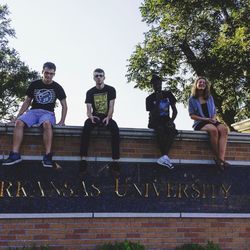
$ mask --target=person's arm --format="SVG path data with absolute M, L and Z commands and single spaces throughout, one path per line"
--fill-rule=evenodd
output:
M 212 116 L 211 121 L 212 123 L 216 123 L 217 122 L 217 118 L 215 117 L 217 117 L 216 113 L 216 109 L 213 97 L 212 98 L 211 94 L 209 99 L 211 100 L 209 100 L 212 104 Z
M 201 116 L 197 110 L 198 110 L 196 102 L 195 102 L 193 97 L 191 97 L 190 99 L 189 97 L 188 109 L 190 118 L 193 120 L 208 121 L 208 118 L 204 117 Z
M 192 103 L 191 99 L 190 98 L 189 103 L 189 114 L 192 120 L 193 118 L 193 120 L 206 121 L 211 123 L 215 123 L 216 121 L 216 116 L 215 114 L 212 118 L 204 117 L 199 114 L 195 114 L 193 101 Z
M 87 111 L 87 116 L 90 120 L 91 118 L 92 123 L 96 123 L 95 119 L 97 119 L 99 122 L 100 118 L 96 116 L 93 116 L 92 112 L 93 112 L 92 104 L 90 103 L 86 103 Z
M 65 121 L 67 113 L 67 104 L 66 99 L 64 99 L 60 100 L 60 101 L 62 108 L 61 114 L 61 118 L 58 124 L 56 125 L 63 126 L 65 125 Z
M 216 117 L 210 118 L 199 116 L 194 114 L 190 114 L 191 119 L 195 120 L 206 121 L 211 123 L 215 123 L 216 121 Z
M 103 119 L 103 123 L 105 124 L 106 127 L 108 124 L 110 119 L 112 118 L 114 110 L 115 99 L 111 100 L 110 100 L 109 104 L 109 108 L 108 112 L 107 117 Z
M 172 111 L 172 117 L 170 119 L 173 123 L 176 118 L 178 113 L 175 102 L 174 104 L 171 105 Z
M 153 99 L 155 98 L 151 95 L 147 97 L 146 100 L 146 111 L 149 111 L 150 115 L 155 118 L 159 117 L 159 100 Z M 153 102 L 156 101 L 156 103 Z
M 200 116 L 194 114 L 190 114 L 191 119 L 196 120 L 204 121 L 208 121 L 208 118 Z
M 26 97 L 17 115 L 16 116 L 13 120 L 14 123 L 18 118 L 20 116 L 28 109 L 31 103 L 32 99 L 31 97 L 26 96 Z

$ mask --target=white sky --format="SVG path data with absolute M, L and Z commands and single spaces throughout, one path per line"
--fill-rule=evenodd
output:
M 83 125 L 86 118 L 85 94 L 88 89 L 95 85 L 92 75 L 94 68 L 103 68 L 106 74 L 105 83 L 114 86 L 117 92 L 114 117 L 120 127 L 147 128 L 148 114 L 145 110 L 145 99 L 148 93 L 133 88 L 134 83 L 127 83 L 126 77 L 128 61 L 137 44 L 144 41 L 144 33 L 149 29 L 141 20 L 139 8 L 142 0 L 0 0 L 0 4 L 7 4 L 10 12 L 11 26 L 16 32 L 16 39 L 11 39 L 10 46 L 16 49 L 19 53 L 20 57 L 30 68 L 41 72 L 43 63 L 50 60 L 56 64 L 57 70 L 54 80 L 63 86 L 67 96 L 68 110 L 66 125 Z M 188 115 L 187 109 L 178 104 L 178 115 L 176 123 L 178 129 L 191 130 L 192 122 Z M 56 110 L 57 121 L 60 119 L 60 106 Z

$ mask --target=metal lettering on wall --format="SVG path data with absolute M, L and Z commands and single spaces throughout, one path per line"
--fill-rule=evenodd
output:
M 95 162 L 90 162 L 86 171 L 82 172 L 77 162 L 59 162 L 57 169 L 43 168 L 39 162 L 23 162 L 13 167 L 0 167 L 0 213 L 32 213 L 103 212 L 182 212 L 235 212 L 246 213 L 250 211 L 250 167 L 232 168 L 222 172 L 211 166 L 176 165 L 173 170 L 169 170 L 156 164 L 142 163 L 120 163 L 120 169 L 111 169 L 107 163 Z

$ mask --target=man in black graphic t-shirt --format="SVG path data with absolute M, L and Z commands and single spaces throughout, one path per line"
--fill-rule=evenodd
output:
M 19 151 L 23 137 L 23 130 L 25 126 L 30 127 L 35 124 L 43 127 L 43 138 L 45 149 L 45 155 L 43 159 L 42 163 L 44 167 L 52 167 L 52 155 L 51 151 L 53 131 L 52 130 L 52 126 L 56 124 L 54 111 L 56 100 L 59 99 L 62 107 L 61 119 L 57 125 L 64 125 L 67 111 L 66 95 L 62 87 L 57 83 L 52 80 L 55 74 L 56 68 L 55 64 L 48 62 L 43 65 L 42 75 L 42 79 L 34 81 L 31 83 L 26 92 L 26 98 L 19 111 L 17 116 L 15 120 L 15 126 L 13 138 L 13 148 L 10 153 L 9 158 L 5 160 L 2 164 L 8 166 L 22 161 Z M 28 111 L 28 109 L 31 103 L 31 107 Z
M 88 118 L 85 122 L 82 132 L 80 153 L 81 157 L 81 167 L 83 171 L 86 168 L 87 164 L 86 158 L 87 156 L 90 137 L 90 133 L 94 127 L 101 126 L 108 129 L 111 133 L 112 159 L 111 167 L 116 168 L 118 167 L 118 159 L 120 158 L 119 141 L 119 129 L 116 122 L 112 118 L 113 114 L 116 95 L 116 91 L 114 87 L 104 84 L 105 74 L 103 70 L 98 68 L 94 70 L 93 76 L 96 83 L 94 87 L 87 91 L 86 96 L 85 102 L 87 106 L 87 114 Z
M 112 118 L 112 113 L 110 117 L 108 114 L 110 107 L 113 111 L 113 107 L 114 101 L 116 97 L 116 93 L 115 89 L 111 86 L 107 85 L 105 85 L 100 89 L 99 90 L 96 86 L 87 91 L 85 103 L 87 104 L 87 108 L 88 108 L 88 104 L 91 104 L 92 110 L 92 112 L 89 118 L 91 118 L 91 115 L 97 117 L 95 118 L 100 118 L 100 119 L 108 117 L 108 118 Z M 111 108 L 110 104 L 111 105 L 113 106 Z M 98 78 L 100 78 L 99 75 Z
M 65 93 L 63 89 L 59 84 L 54 81 L 50 84 L 45 84 L 42 79 L 34 81 L 33 81 L 28 88 L 26 92 L 26 95 L 33 100 L 31 106 L 31 110 L 34 109 L 41 109 L 53 112 L 55 107 L 56 99 L 62 100 L 66 98 L 66 97 Z M 59 124 L 64 124 L 64 122 L 60 121 Z
M 168 157 L 168 153 L 176 135 L 178 133 L 175 127 L 174 121 L 177 115 L 176 103 L 176 99 L 173 95 L 171 91 L 162 91 L 162 82 L 161 78 L 157 75 L 153 75 L 151 80 L 151 84 L 153 85 L 154 92 L 146 98 L 146 110 L 149 111 L 149 120 L 148 127 L 154 129 L 156 133 L 158 142 L 162 156 L 158 159 L 157 163 L 161 165 L 165 166 L 171 169 L 173 168 L 173 164 L 171 162 L 170 158 Z M 172 110 L 172 115 L 170 118 L 170 107 Z

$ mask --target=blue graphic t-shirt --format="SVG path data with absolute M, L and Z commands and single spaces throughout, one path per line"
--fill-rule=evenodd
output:
M 169 117 L 169 109 L 170 103 L 169 98 L 164 99 L 160 100 L 159 105 L 159 115 L 163 117 L 165 116 Z
M 42 80 L 36 80 L 31 83 L 26 92 L 27 96 L 33 99 L 31 109 L 42 109 L 54 112 L 55 104 L 57 99 L 62 100 L 66 98 L 66 95 L 62 87 L 57 83 L 53 81 L 51 84 L 44 84 Z
M 149 111 L 149 122 L 148 127 L 150 128 L 154 128 L 159 124 L 163 123 L 165 124 L 170 118 L 170 108 L 171 106 L 176 104 L 176 99 L 172 93 L 171 91 L 161 91 L 160 94 L 156 95 L 156 93 L 153 93 L 146 98 L 146 110 Z

